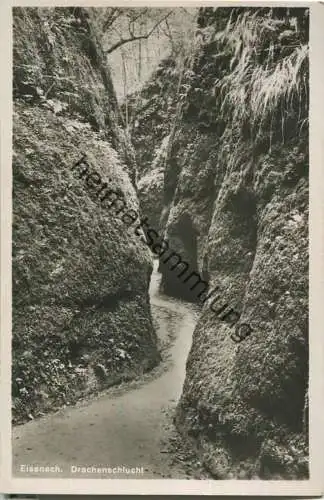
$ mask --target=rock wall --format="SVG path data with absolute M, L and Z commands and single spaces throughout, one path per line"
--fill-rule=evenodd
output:
M 167 57 L 161 61 L 157 69 L 153 73 L 151 77 L 141 89 L 134 93 L 128 96 L 126 101 L 122 103 L 121 107 L 122 115 L 128 119 L 128 126 L 132 139 L 132 143 L 135 149 L 139 178 L 141 178 L 152 171 L 152 165 L 159 153 L 163 140 L 169 135 L 176 106 L 174 91 L 180 81 L 179 69 L 173 57 Z
M 119 123 L 119 112 L 109 72 L 96 37 L 95 22 L 86 10 L 79 8 L 54 9 L 14 8 L 14 70 L 13 197 L 13 420 L 18 423 L 74 401 L 79 397 L 137 375 L 153 367 L 159 360 L 147 291 L 153 266 L 147 247 L 114 212 L 101 205 L 92 185 L 79 178 L 72 167 L 86 152 L 91 168 L 103 181 L 111 179 L 111 186 L 126 197 L 128 209 L 140 210 L 135 190 L 136 164 L 132 150 Z
M 167 135 L 162 141 L 159 149 L 151 165 L 151 170 L 142 177 L 138 182 L 138 198 L 139 196 L 141 210 L 144 216 L 147 217 L 149 226 L 157 231 L 160 229 L 160 221 L 163 208 L 164 173 L 169 139 Z
M 218 287 L 218 305 L 228 304 L 238 312 L 240 317 L 236 326 L 222 321 L 211 308 L 216 299 L 212 297 L 204 302 L 187 363 L 186 378 L 177 413 L 177 428 L 193 438 L 205 465 L 216 478 L 307 478 L 307 427 L 305 417 L 308 371 L 308 62 L 307 54 L 308 26 L 307 9 L 206 8 L 200 10 L 199 27 L 203 42 L 195 57 L 190 87 L 166 163 L 163 218 L 164 235 L 173 249 L 208 281 L 210 290 Z M 167 263 L 162 268 L 164 290 L 184 297 L 188 290 Z M 252 332 L 243 342 L 236 343 L 230 337 L 243 322 L 251 326 Z
M 127 97 L 127 101 L 122 104 L 121 108 L 123 115 L 128 117 L 129 129 L 136 154 L 136 160 L 138 167 L 138 195 L 143 215 L 148 218 L 150 226 L 156 230 L 160 229 L 160 220 L 163 208 L 163 192 L 165 163 L 168 147 L 173 117 L 176 109 L 175 90 L 179 83 L 179 69 L 173 57 L 169 57 L 164 59 L 148 81 L 139 91 Z

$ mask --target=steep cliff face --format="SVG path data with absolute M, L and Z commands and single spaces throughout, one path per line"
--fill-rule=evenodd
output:
M 241 477 L 288 478 L 307 476 L 307 425 L 304 411 L 308 377 L 308 125 L 308 61 L 307 57 L 308 19 L 306 9 L 209 9 L 200 10 L 199 25 L 204 40 L 195 57 L 190 86 L 166 164 L 164 183 L 164 236 L 175 251 L 208 282 L 210 290 L 217 287 L 219 298 L 212 297 L 204 302 L 188 361 L 184 389 L 178 408 L 177 423 L 182 431 L 195 438 L 205 464 L 217 478 Z M 167 263 L 162 267 L 164 291 L 183 296 L 189 291 Z M 232 326 L 218 318 L 211 306 L 228 304 L 240 313 L 238 323 Z M 237 344 L 229 337 L 244 323 L 249 325 L 253 332 L 243 341 Z
M 136 154 L 136 159 L 138 167 L 138 194 L 142 211 L 147 218 L 151 227 L 159 231 L 164 224 L 169 207 L 169 200 L 165 192 L 169 180 L 165 181 L 166 171 L 166 162 L 170 163 L 168 170 L 174 178 L 171 166 L 170 146 L 174 143 L 175 127 L 177 125 L 175 117 L 179 118 L 181 105 L 185 98 L 189 84 L 191 69 L 191 57 L 187 46 L 187 55 L 177 53 L 172 54 L 161 61 L 158 68 L 140 91 L 129 96 L 126 103 L 122 106 L 123 115 L 127 114 L 132 140 Z
M 123 115 L 127 117 L 132 139 L 136 154 L 139 176 L 141 178 L 152 170 L 152 165 L 164 138 L 169 135 L 172 124 L 172 117 L 174 114 L 176 105 L 175 98 L 175 90 L 179 82 L 179 68 L 174 58 L 169 57 L 161 61 L 161 62 L 148 81 L 140 90 L 133 94 L 128 96 L 126 101 L 121 106 Z
M 109 72 L 95 35 L 94 26 L 86 10 L 77 8 L 59 9 L 28 9 L 14 8 L 14 83 L 13 230 L 13 418 L 18 421 L 72 401 L 80 396 L 134 376 L 153 367 L 159 360 L 149 304 L 148 287 L 152 264 L 147 247 L 114 212 L 101 204 L 96 193 L 96 182 L 85 182 L 72 167 L 86 152 L 91 171 L 98 174 L 102 182 L 110 180 L 112 188 L 125 195 L 128 209 L 139 210 L 135 189 L 136 167 L 134 156 L 123 131 L 119 126 L 118 108 Z
M 175 90 L 179 84 L 180 74 L 179 68 L 171 56 L 161 61 L 158 68 L 141 90 L 128 97 L 127 102 L 122 105 L 122 113 L 128 117 L 132 140 L 136 154 L 136 160 L 138 167 L 138 195 L 143 215 L 148 218 L 150 226 L 158 230 L 160 226 L 160 219 L 163 208 L 163 194 L 165 161 L 168 149 L 169 140 L 172 124 L 172 119 L 176 110 L 176 100 Z
M 151 170 L 142 177 L 141 178 L 138 183 L 138 195 L 142 212 L 145 217 L 147 217 L 149 226 L 159 231 L 160 227 L 160 220 L 163 208 L 164 175 L 169 140 L 169 136 L 166 136 L 162 141 L 151 166 Z

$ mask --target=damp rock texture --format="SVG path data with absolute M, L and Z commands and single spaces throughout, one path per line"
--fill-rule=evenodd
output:
M 80 8 L 54 9 L 14 9 L 14 49 L 13 212 L 13 357 L 12 365 L 13 397 L 13 420 L 21 422 L 72 402 L 84 395 L 134 377 L 150 369 L 159 362 L 148 294 L 152 263 L 147 246 L 122 217 L 97 198 L 99 179 L 126 197 L 128 208 L 138 212 L 139 206 L 135 188 L 136 170 L 135 156 L 119 123 L 119 111 L 108 67 L 105 63 L 89 12 Z M 91 172 L 97 173 L 88 181 L 71 167 L 86 153 Z
M 138 167 L 138 195 L 143 216 L 147 217 L 149 226 L 158 232 L 160 228 L 160 221 L 163 209 L 164 175 L 166 158 L 168 151 L 171 130 L 176 109 L 176 96 L 174 91 L 178 84 L 180 76 L 176 57 L 173 55 L 161 61 L 158 67 L 140 90 L 128 96 L 127 101 L 127 114 Z M 125 105 L 123 104 L 122 109 L 125 113 Z
M 153 162 L 151 170 L 144 175 L 138 182 L 138 194 L 142 215 L 148 219 L 148 226 L 159 232 L 160 230 L 160 222 L 163 209 L 164 172 L 169 140 L 169 136 L 166 136 L 162 141 L 159 149 L 157 152 Z
M 216 479 L 257 478 L 270 479 L 307 477 L 307 441 L 308 321 L 308 9 L 232 8 L 202 8 L 198 19 L 201 41 L 187 71 L 190 84 L 177 121 L 165 167 L 162 225 L 170 246 L 218 292 L 204 303 L 187 363 L 185 384 L 177 412 L 177 424 L 181 432 L 193 439 L 205 465 Z M 167 292 L 190 299 L 187 285 L 179 277 L 179 268 L 172 271 L 164 265 L 162 283 Z M 239 313 L 239 321 L 232 326 L 222 320 L 213 312 L 227 303 Z M 244 323 L 251 327 L 251 334 L 241 342 L 234 342 L 230 336 Z

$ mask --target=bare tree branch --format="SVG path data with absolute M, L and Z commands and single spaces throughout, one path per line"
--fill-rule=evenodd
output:
M 111 47 L 105 51 L 106 55 L 111 53 L 123 45 L 127 43 L 129 43 L 135 41 L 135 40 L 148 39 L 160 24 L 164 22 L 172 13 L 173 12 L 172 10 L 169 12 L 155 24 L 152 28 L 148 33 L 144 35 L 134 36 L 124 39 L 123 38 L 117 42 Z
M 128 30 L 131 37 L 134 37 L 135 36 L 134 31 L 134 24 L 132 20 L 129 20 L 128 25 Z
M 105 31 L 111 27 L 112 25 L 116 20 L 123 12 L 122 13 L 122 9 L 118 8 L 112 8 L 108 15 L 108 16 L 103 26 L 103 31 Z
M 184 7 L 180 7 L 180 9 L 188 15 L 193 18 L 195 18 L 197 9 L 198 8 L 192 9 L 193 8 L 187 9 Z M 194 10 L 194 12 L 190 12 L 193 10 Z
M 170 26 L 167 20 L 165 21 L 168 32 L 167 35 L 168 36 L 171 43 L 172 50 L 174 53 L 175 46 L 171 30 Z
M 139 14 L 133 17 L 132 16 L 132 21 L 133 23 L 142 16 L 146 15 L 148 10 L 148 8 L 144 8 Z

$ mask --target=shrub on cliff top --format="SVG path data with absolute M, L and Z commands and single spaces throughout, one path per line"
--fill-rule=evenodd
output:
M 271 121 L 277 110 L 280 110 L 281 119 L 297 106 L 299 110 L 300 118 L 304 119 L 307 112 L 307 81 L 308 45 L 300 42 L 299 30 L 293 17 L 287 25 L 287 21 L 275 19 L 269 15 L 259 17 L 258 12 L 252 13 L 247 12 L 240 15 L 235 22 L 229 22 L 225 30 L 216 35 L 216 41 L 226 49 L 231 56 L 230 63 L 231 72 L 216 82 L 215 91 L 220 90 L 222 99 L 221 109 L 225 115 L 230 115 L 233 122 L 243 122 L 248 116 L 252 121 L 253 125 L 261 126 L 263 122 Z
M 308 113 L 308 9 L 231 9 L 227 9 L 226 18 L 222 8 L 207 12 L 208 22 L 203 23 L 203 13 L 200 17 L 201 31 L 203 42 L 196 60 L 195 69 L 196 77 L 191 88 L 187 110 L 187 118 L 199 116 L 206 122 L 225 121 L 227 125 L 249 136 L 258 136 L 265 125 L 270 129 L 270 134 L 280 131 L 280 139 L 284 140 L 288 129 L 294 128 L 293 133 L 299 133 L 306 125 Z

